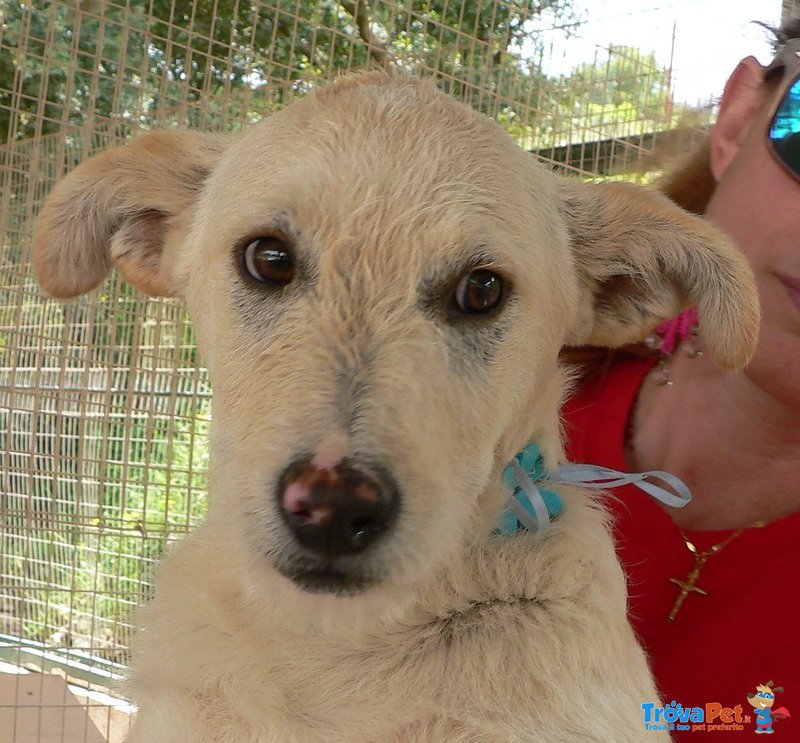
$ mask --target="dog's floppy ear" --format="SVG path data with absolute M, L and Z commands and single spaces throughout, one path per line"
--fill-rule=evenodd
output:
M 187 131 L 156 131 L 136 138 L 129 144 L 108 151 L 83 163 L 56 186 L 37 217 L 34 233 L 34 269 L 44 292 L 56 298 L 72 297 L 90 290 L 100 283 L 115 264 L 127 280 L 142 291 L 155 296 L 176 296 L 182 293 L 172 273 L 175 246 L 186 228 L 186 218 L 224 147 L 225 137 Z
M 581 307 L 567 340 L 568 344 L 615 347 L 643 340 L 660 321 L 671 317 L 692 304 L 697 305 L 705 348 L 723 368 L 739 369 L 746 365 L 755 349 L 760 319 L 758 296 L 752 269 L 738 249 L 706 220 L 689 214 L 655 191 L 628 183 L 588 184 L 568 180 L 562 185 L 567 225 L 581 285 Z

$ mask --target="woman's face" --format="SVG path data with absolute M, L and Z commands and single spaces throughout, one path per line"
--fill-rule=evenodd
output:
M 762 83 L 763 68 L 751 57 L 741 63 L 730 80 L 723 98 L 718 123 L 712 134 L 711 163 L 717 186 L 706 211 L 707 217 L 717 226 L 733 238 L 748 258 L 755 272 L 762 304 L 762 324 L 759 345 L 747 373 L 763 390 L 783 404 L 800 411 L 800 180 L 795 179 L 779 164 L 769 148 L 767 132 L 771 116 L 789 81 L 785 79 L 777 88 Z

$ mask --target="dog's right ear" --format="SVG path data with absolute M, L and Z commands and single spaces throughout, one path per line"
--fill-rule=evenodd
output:
M 187 228 L 188 216 L 209 174 L 215 166 L 227 140 L 224 136 L 175 130 L 149 133 L 136 138 L 131 143 L 108 151 L 83 163 L 59 183 L 47 199 L 37 218 L 34 233 L 33 268 L 44 291 L 55 298 L 74 297 L 97 286 L 115 264 L 126 279 L 145 293 L 156 296 L 178 296 L 182 293 L 173 273 L 174 253 Z
M 578 316 L 567 338 L 567 344 L 613 347 L 642 341 L 661 322 L 696 303 L 705 348 L 724 369 L 742 369 L 755 351 L 760 319 L 758 293 L 752 269 L 741 251 L 710 223 L 683 210 L 656 191 L 628 183 L 587 184 L 565 179 L 562 184 L 566 221 L 582 291 Z

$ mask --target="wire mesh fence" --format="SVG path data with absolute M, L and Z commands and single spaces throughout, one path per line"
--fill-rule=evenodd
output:
M 0 742 L 121 740 L 128 709 L 104 696 L 125 672 L 133 607 L 148 597 L 151 564 L 204 517 L 210 389 L 180 302 L 144 298 L 113 276 L 92 294 L 66 305 L 42 299 L 29 267 L 33 218 L 55 181 L 80 161 L 147 128 L 182 125 L 229 132 L 269 114 L 344 70 L 386 67 L 434 79 L 442 88 L 499 121 L 521 145 L 544 160 L 578 176 L 642 176 L 662 166 L 656 153 L 679 150 L 708 122 L 710 111 L 685 111 L 671 101 L 670 72 L 650 54 L 627 47 L 599 48 L 593 61 L 553 74 L 559 51 L 546 48 L 538 32 L 543 18 L 562 19 L 573 13 L 568 0 L 445 0 L 400 2 L 352 0 L 69 0 L 32 3 L 8 0 L 0 7 L 0 506 L 2 521 L 0 597 L 0 670 L 14 671 L 0 687 Z M 18 673 L 32 669 L 60 675 Z

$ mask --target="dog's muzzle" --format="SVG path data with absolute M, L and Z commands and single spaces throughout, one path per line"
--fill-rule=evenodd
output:
M 277 492 L 280 512 L 294 539 L 306 552 L 328 560 L 350 556 L 363 551 L 387 532 L 395 520 L 400 500 L 399 491 L 391 476 L 383 468 L 373 465 L 367 466 L 349 459 L 343 459 L 332 467 L 320 467 L 309 457 L 294 462 L 284 471 L 279 480 Z

